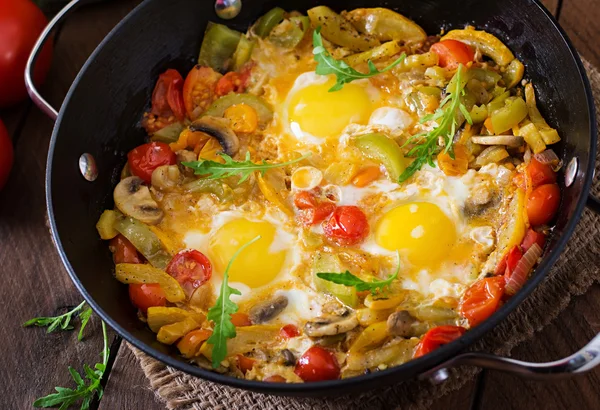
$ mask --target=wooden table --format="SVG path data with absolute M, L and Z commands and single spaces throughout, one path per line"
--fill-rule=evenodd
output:
M 22 329 L 21 324 L 31 317 L 55 314 L 79 303 L 81 298 L 62 266 L 48 233 L 44 195 L 44 177 L 47 149 L 53 124 L 36 108 L 28 102 L 0 113 L 15 143 L 15 165 L 8 184 L 0 194 L 0 267 L 2 274 L 0 323 L 4 334 L 0 371 L 0 396 L 3 409 L 29 409 L 34 399 L 52 392 L 54 386 L 73 386 L 66 367 L 71 365 L 78 369 L 85 363 L 92 364 L 98 362 L 101 343 L 99 320 L 95 317 L 86 331 L 88 338 L 79 343 L 74 332 L 61 332 L 46 334 L 44 329 Z M 512 376 L 492 372 L 485 375 L 485 389 L 474 382 L 436 402 L 432 409 L 459 409 L 468 407 L 474 392 L 480 393 L 484 409 L 600 409 L 600 368 L 586 375 L 552 383 L 525 381 Z M 57 108 L 80 67 L 109 30 L 141 0 L 120 0 L 89 6 L 78 11 L 64 26 L 57 37 L 52 68 L 42 92 Z M 550 361 L 567 356 L 588 342 L 600 329 L 600 286 L 596 283 L 586 294 L 576 297 L 556 320 L 537 334 L 534 339 L 516 348 L 513 353 L 514 358 L 533 361 Z M 112 364 L 103 400 L 92 407 L 104 410 L 135 409 L 151 410 L 164 408 L 154 397 L 135 358 L 113 333 Z M 600 25 L 600 10 L 593 0 L 566 0 L 563 6 L 559 0 L 545 0 L 551 12 L 560 14 L 560 22 L 582 54 L 596 65 L 600 67 Z

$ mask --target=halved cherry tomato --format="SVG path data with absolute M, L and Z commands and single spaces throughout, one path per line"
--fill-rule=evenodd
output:
M 466 332 L 465 328 L 458 326 L 445 325 L 432 328 L 425 334 L 417 346 L 414 355 L 415 358 L 420 357 L 433 351 L 440 347 L 453 341 L 461 337 Z
M 322 347 L 314 345 L 310 348 L 301 356 L 296 365 L 294 372 L 305 382 L 311 382 L 327 380 L 333 380 L 339 378 L 340 370 L 337 360 L 332 352 Z
M 364 239 L 369 232 L 369 225 L 365 215 L 357 206 L 338 206 L 329 219 L 324 222 L 323 227 L 324 232 L 328 239 L 340 245 L 352 245 L 358 243 Z
M 123 236 L 119 234 L 109 242 L 109 247 L 113 253 L 113 259 L 115 264 L 124 263 L 131 263 L 138 264 L 143 262 L 143 260 L 139 253 L 132 243 Z
M 296 337 L 300 335 L 300 331 L 299 330 L 295 325 L 289 324 L 284 326 L 283 326 L 280 331 L 280 336 L 285 339 L 288 339 Z
M 471 326 L 476 326 L 493 314 L 497 309 L 504 293 L 505 279 L 503 276 L 497 276 L 495 277 L 485 278 L 474 283 L 464 294 L 459 307 L 459 311 L 462 316 L 468 320 Z
M 304 225 L 308 227 L 318 223 L 324 220 L 328 216 L 332 214 L 336 208 L 334 204 L 330 202 L 321 202 L 313 208 L 305 209 L 300 210 L 297 215 L 298 220 Z
M 235 72 L 227 72 L 224 76 L 220 78 L 216 86 L 216 94 L 219 96 L 223 96 L 232 92 L 241 93 L 245 91 L 245 82 L 243 77 L 239 74 Z
M 238 366 L 241 371 L 245 374 L 247 373 L 245 372 L 252 370 L 253 367 L 255 363 L 255 360 L 240 354 L 238 354 L 237 357 Z
M 504 278 L 508 278 L 515 268 L 522 257 L 523 253 L 519 245 L 514 245 L 509 251 L 507 255 L 506 267 L 506 271 L 505 276 L 507 272 L 509 275 Z
M 129 296 L 132 304 L 146 314 L 148 307 L 166 306 L 166 295 L 158 283 L 151 283 L 149 284 L 129 284 Z
M 166 272 L 177 280 L 184 288 L 188 290 L 189 295 L 196 289 L 202 285 L 211 278 L 212 272 L 212 266 L 210 260 L 203 254 L 196 250 L 184 250 L 175 255 L 166 268 Z
M 546 224 L 552 220 L 557 213 L 560 203 L 560 190 L 557 184 L 544 184 L 546 185 L 541 185 L 534 189 L 530 195 L 527 204 L 527 212 L 530 224 L 536 226 Z
M 177 347 L 183 356 L 187 358 L 191 358 L 197 356 L 202 345 L 212 334 L 212 331 L 207 329 L 197 329 L 189 332 L 177 343 Z
M 233 313 L 231 316 L 231 321 L 234 326 L 238 327 L 251 326 L 252 322 L 247 314 L 238 312 L 239 313 Z
M 525 252 L 535 243 L 537 243 L 543 250 L 545 243 L 545 234 L 537 232 L 530 228 L 527 232 L 521 244 L 522 251 Z
M 183 98 L 183 90 L 184 80 L 177 70 L 169 69 L 160 75 L 154 89 L 152 97 L 152 108 L 151 113 L 159 117 L 167 118 L 174 116 L 181 121 L 185 118 L 185 110 Z
M 526 167 L 526 171 L 531 181 L 533 189 L 544 184 L 555 183 L 557 178 L 556 174 L 549 165 L 541 163 L 534 158 L 532 158 L 530 162 Z
M 287 381 L 285 378 L 279 375 L 272 375 L 262 380 L 265 382 L 282 383 L 286 383 Z
M 194 120 L 211 105 L 217 95 L 215 91 L 217 83 L 222 76 L 211 68 L 202 66 L 196 65 L 188 74 L 185 80 L 183 90 L 184 105 L 189 118 Z
M 128 153 L 128 162 L 132 174 L 141 178 L 148 183 L 151 181 L 152 172 L 161 165 L 172 165 L 176 163 L 176 155 L 170 148 L 168 144 L 160 142 L 152 142 L 138 146 Z
M 456 40 L 446 40 L 439 42 L 432 45 L 431 50 L 439 56 L 439 64 L 441 67 L 445 67 L 449 69 L 456 69 L 461 64 L 466 64 L 474 60 L 474 50 L 468 45 Z
M 299 191 L 294 197 L 294 203 L 297 208 L 301 210 L 313 208 L 317 206 L 317 200 L 315 196 L 311 193 L 307 191 Z

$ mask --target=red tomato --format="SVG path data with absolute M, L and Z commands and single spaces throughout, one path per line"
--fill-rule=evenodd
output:
M 185 80 L 183 90 L 184 104 L 189 118 L 194 120 L 211 105 L 217 95 L 215 90 L 217 83 L 222 76 L 209 67 L 204 67 L 196 65 L 189 73 Z
M 297 208 L 301 210 L 308 209 L 316 207 L 317 203 L 316 197 L 311 193 L 307 191 L 299 191 L 294 197 L 294 203 Z
M 238 327 L 251 326 L 252 322 L 247 314 L 237 312 L 239 313 L 233 313 L 231 316 L 231 321 L 234 326 Z
M 445 67 L 449 69 L 454 69 L 458 68 L 459 64 L 466 64 L 474 60 L 474 50 L 468 45 L 456 40 L 445 40 L 440 42 L 439 42 L 432 45 L 431 50 L 439 56 L 439 64 L 441 67 Z
M 300 335 L 300 331 L 299 330 L 295 325 L 289 324 L 284 326 L 283 326 L 280 331 L 280 336 L 285 339 L 288 339 L 296 337 Z
M 255 360 L 240 354 L 237 355 L 238 366 L 241 371 L 245 374 L 247 373 L 245 372 L 252 370 L 253 367 L 255 363 Z
M 545 236 L 543 233 L 539 233 L 533 230 L 534 229 L 529 229 L 526 234 L 521 245 L 523 252 L 527 252 L 528 249 L 536 242 L 543 250 L 545 243 Z
M 152 108 L 151 113 L 159 117 L 167 118 L 174 116 L 181 121 L 185 118 L 185 110 L 183 98 L 183 89 L 184 81 L 179 72 L 173 69 L 169 69 L 159 76 L 159 77 L 153 92 L 152 99 Z
M 39 36 L 48 23 L 48 21 L 42 12 L 31 0 L 0 0 L 0 108 L 12 105 L 27 98 L 27 94 L 24 79 L 24 73 L 27 60 L 32 49 Z M 36 85 L 43 84 L 51 64 L 53 44 L 51 38 L 45 44 L 39 56 L 34 68 L 33 78 Z
M 113 253 L 113 259 L 115 264 L 122 263 L 134 263 L 138 264 L 143 262 L 142 258 L 133 244 L 123 236 L 119 234 L 114 238 L 110 241 L 109 246 Z
M 357 244 L 365 238 L 369 232 L 369 227 L 367 219 L 364 213 L 357 206 L 338 206 L 335 210 L 330 218 L 324 222 L 323 229 L 326 236 L 332 241 L 340 245 L 350 245 Z
M 497 277 L 486 278 L 476 282 L 464 293 L 459 307 L 459 311 L 462 316 L 468 320 L 471 326 L 476 326 L 493 314 L 497 309 L 504 293 L 505 279 L 503 276 L 495 276 Z
M 420 357 L 431 352 L 436 349 L 461 337 L 465 333 L 466 329 L 462 327 L 458 326 L 445 325 L 432 328 L 425 334 L 417 346 L 414 355 L 415 358 Z
M 129 296 L 132 304 L 146 314 L 148 307 L 162 306 L 166 306 L 166 299 L 165 294 L 159 284 L 155 283 L 151 284 L 129 284 Z
M 12 142 L 5 127 L 3 122 L 0 119 L 0 191 L 6 183 L 13 163 L 13 149 Z
M 196 250 L 184 250 L 175 255 L 166 268 L 166 272 L 177 280 L 187 292 L 188 296 L 192 294 L 194 290 L 198 288 L 211 278 L 212 272 L 212 265 L 208 258 L 203 254 Z
M 139 146 L 128 153 L 128 161 L 132 174 L 141 178 L 148 183 L 151 182 L 151 177 L 154 170 L 158 167 L 164 165 L 172 165 L 176 163 L 176 155 L 170 148 L 168 144 L 160 142 L 151 142 Z
M 332 352 L 322 347 L 314 345 L 310 348 L 301 356 L 296 365 L 294 372 L 305 382 L 312 382 L 338 379 L 340 374 L 340 369 L 337 360 Z
M 560 190 L 557 184 L 544 184 L 546 185 L 541 185 L 534 189 L 530 195 L 527 204 L 527 212 L 530 224 L 533 226 L 543 225 L 548 223 L 553 219 L 557 212 L 560 204 Z
M 506 272 L 508 272 L 509 276 L 514 270 L 518 263 L 521 259 L 523 255 L 523 253 L 521 250 L 520 246 L 516 245 L 515 246 L 509 250 L 509 251 L 507 255 L 506 268 Z
M 243 92 L 245 89 L 245 85 L 241 76 L 241 75 L 235 72 L 228 72 L 219 80 L 216 86 L 216 94 L 219 96 L 223 96 L 232 92 L 239 93 Z
M 297 216 L 299 221 L 306 226 L 311 226 L 320 222 L 324 220 L 328 216 L 332 214 L 336 208 L 334 204 L 330 202 L 320 202 L 316 207 L 307 209 L 303 209 L 299 211 Z
M 285 378 L 279 375 L 272 375 L 262 380 L 265 382 L 282 383 L 286 383 L 287 381 Z
M 526 169 L 527 174 L 528 174 L 532 184 L 532 187 L 535 188 L 540 185 L 552 183 L 556 183 L 557 176 L 556 174 L 549 165 L 543 164 L 538 161 L 534 158 L 532 158 Z

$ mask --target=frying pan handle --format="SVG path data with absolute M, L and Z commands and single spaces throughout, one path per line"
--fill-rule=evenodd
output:
M 467 353 L 459 355 L 420 375 L 419 379 L 428 379 L 436 384 L 445 381 L 449 376 L 448 369 L 454 367 L 468 365 L 489 369 L 503 371 L 528 378 L 543 380 L 570 376 L 588 371 L 600 364 L 600 334 L 598 334 L 585 346 L 580 350 L 572 355 L 556 361 L 544 363 L 536 363 L 526 362 L 484 353 Z

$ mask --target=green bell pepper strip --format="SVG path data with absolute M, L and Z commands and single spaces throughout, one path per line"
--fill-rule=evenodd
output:
M 153 266 L 160 269 L 165 269 L 171 260 L 171 255 L 164 249 L 161 241 L 145 224 L 133 218 L 124 216 L 117 219 L 115 223 L 115 229 L 133 244 L 133 245 L 150 263 Z
M 234 105 L 241 104 L 245 104 L 251 106 L 257 113 L 260 125 L 268 124 L 273 119 L 273 110 L 268 103 L 267 103 L 262 99 L 252 94 L 246 93 L 237 94 L 232 93 L 217 99 L 208 109 L 204 114 L 208 116 L 221 117 L 223 116 L 226 109 Z
M 333 43 L 339 46 L 345 47 L 356 52 L 360 52 L 368 50 L 380 44 L 379 41 L 372 37 L 360 34 L 349 21 L 328 7 L 326 6 L 318 6 L 308 10 L 307 12 L 313 27 L 321 27 L 321 33 L 324 38 Z
M 372 133 L 360 136 L 356 138 L 354 144 L 368 158 L 381 162 L 386 169 L 392 181 L 397 181 L 406 168 L 406 161 L 397 143 L 383 134 L 377 133 Z
M 202 43 L 199 56 L 198 63 L 203 66 L 208 66 L 212 68 L 216 71 L 224 73 L 230 68 L 232 61 L 232 56 L 236 50 L 242 34 L 223 25 L 209 22 Z
M 188 192 L 193 193 L 209 193 L 213 194 L 218 197 L 222 201 L 228 201 L 232 199 L 233 195 L 233 190 L 226 184 L 222 182 L 217 180 L 207 179 L 198 179 L 183 185 L 183 189 Z
M 328 272 L 336 273 L 345 271 L 337 255 L 318 252 L 314 256 L 312 270 L 313 280 L 317 291 L 330 294 L 349 307 L 356 307 L 358 303 L 357 293 L 355 288 L 327 281 L 316 276 L 317 273 Z
M 496 135 L 502 134 L 517 125 L 527 117 L 528 111 L 525 101 L 520 97 L 511 97 L 506 100 L 504 107 L 492 113 L 491 116 L 492 127 Z
M 511 92 L 507 91 L 497 96 L 489 102 L 487 106 L 488 112 L 491 116 L 494 112 L 504 107 L 505 105 L 505 101 L 510 97 L 510 93 Z
M 248 39 L 246 36 L 242 35 L 235 51 L 233 55 L 233 70 L 238 70 L 246 63 L 250 60 L 255 44 L 255 41 Z
M 523 64 L 517 59 L 514 59 L 507 67 L 503 75 L 504 82 L 508 89 L 512 88 L 519 84 L 523 78 L 525 69 Z
M 475 105 L 474 105 L 470 112 L 471 119 L 474 124 L 483 123 L 488 117 L 488 110 L 486 105 L 483 104 L 479 106 Z
M 296 47 L 303 39 L 310 25 L 309 17 L 305 16 L 297 16 L 286 19 L 274 28 L 269 35 L 269 40 L 274 43 L 282 47 L 289 48 L 291 49 Z
M 273 28 L 283 21 L 285 12 L 281 7 L 275 7 L 266 13 L 259 19 L 255 25 L 253 30 L 255 34 L 262 38 L 264 38 L 268 36 Z
M 165 126 L 151 135 L 151 141 L 157 141 L 167 143 L 172 143 L 177 141 L 181 133 L 185 127 L 182 123 L 178 122 Z
M 480 68 L 470 68 L 467 75 L 468 80 L 475 79 L 485 84 L 487 90 L 493 89 L 503 77 L 498 73 Z

